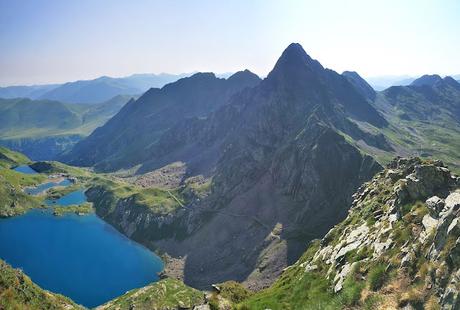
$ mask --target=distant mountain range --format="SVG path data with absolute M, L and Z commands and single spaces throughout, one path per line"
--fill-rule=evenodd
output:
M 118 78 L 106 77 L 102 77 L 92 80 L 85 80 L 70 82 L 63 84 L 28 86 L 13 86 L 0 88 L 0 98 L 4 98 L 8 99 L 13 98 L 46 99 L 59 101 L 67 103 L 88 104 L 100 103 L 118 95 L 140 95 L 152 87 L 157 88 L 192 74 L 164 74 L 136 74 L 126 77 Z
M 380 91 L 392 86 L 402 86 L 409 85 L 412 81 L 416 79 L 416 77 L 404 75 L 390 75 L 386 76 L 365 77 L 366 80 L 375 90 Z
M 396 75 L 392 76 L 385 76 L 365 77 L 366 80 L 375 90 L 380 91 L 388 88 L 392 86 L 405 86 L 410 85 L 413 81 L 417 79 L 417 77 L 404 75 Z M 455 75 L 451 76 L 458 81 L 460 81 L 460 75 Z
M 25 98 L 7 99 L 0 99 L 0 144 L 24 153 L 35 160 L 53 159 L 58 154 L 70 148 L 78 141 L 92 132 L 96 127 L 100 126 L 118 112 L 121 107 L 132 97 L 124 95 L 118 95 L 102 103 L 93 105 L 82 105 L 68 104 L 51 100 L 33 100 Z
M 231 96 L 245 88 L 258 84 L 260 80 L 256 75 L 248 71 L 243 71 L 234 74 L 227 79 L 219 79 L 212 73 L 197 73 L 190 77 L 181 79 L 174 83 L 169 84 L 160 89 L 152 88 L 143 95 L 136 101 L 131 101 L 113 118 L 106 125 L 98 129 L 87 139 L 78 145 L 65 157 L 75 164 L 86 165 L 94 165 L 103 170 L 111 170 L 128 167 L 148 161 L 151 157 L 151 150 L 154 146 L 168 130 L 190 118 L 203 118 L 226 103 Z

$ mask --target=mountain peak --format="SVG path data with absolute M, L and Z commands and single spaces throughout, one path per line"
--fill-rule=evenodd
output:
M 301 75 L 310 72 L 319 73 L 324 71 L 324 69 L 320 63 L 310 57 L 299 43 L 291 43 L 283 52 L 275 65 L 274 69 L 270 72 L 269 77 L 279 76 L 283 76 L 285 77 L 289 76 L 295 79 L 299 78 L 299 74 Z
M 322 67 L 319 63 L 311 58 L 305 51 L 302 46 L 298 43 L 291 43 L 283 52 L 277 63 L 275 67 L 281 62 L 281 63 L 285 62 L 286 63 L 296 63 L 296 62 L 304 64 L 311 64 L 320 65 L 322 69 Z
M 411 86 L 432 86 L 438 82 L 443 80 L 442 79 L 439 75 L 435 74 L 432 75 L 424 75 L 421 77 L 413 81 L 410 85 Z
M 366 80 L 361 77 L 357 72 L 353 71 L 344 71 L 342 74 L 355 88 L 359 93 L 367 99 L 371 100 L 372 101 L 375 99 L 376 95 L 375 90 L 368 84 Z
M 460 83 L 450 76 L 446 76 L 443 80 L 444 83 L 455 88 L 460 90 Z

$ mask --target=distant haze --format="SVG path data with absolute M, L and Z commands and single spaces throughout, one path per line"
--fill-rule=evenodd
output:
M 326 66 L 340 72 L 347 70 L 357 71 L 363 76 L 400 75 L 418 76 L 425 74 L 460 75 L 460 35 L 460 0 L 432 1 L 428 0 L 386 1 L 353 0 L 349 1 L 244 0 L 226 1 L 203 0 L 191 1 L 164 1 L 81 0 L 77 1 L 39 0 L 10 1 L 0 0 L 0 86 L 57 83 L 107 76 L 119 77 L 137 73 L 179 73 L 199 71 L 234 72 L 247 68 L 261 76 L 266 75 L 281 52 L 291 42 L 300 42 L 308 53 Z

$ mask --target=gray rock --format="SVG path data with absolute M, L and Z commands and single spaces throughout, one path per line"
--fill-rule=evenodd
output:
M 345 280 L 348 275 L 352 270 L 356 264 L 356 262 L 349 264 L 348 263 L 344 265 L 339 273 L 335 276 L 334 281 L 336 284 L 334 288 L 334 292 L 338 292 L 343 288 L 343 284 Z
M 458 210 L 460 207 L 460 193 L 456 192 L 452 193 L 445 199 L 445 209 L 449 209 Z
M 389 169 L 387 172 L 387 177 L 391 179 L 394 182 L 402 178 L 402 174 L 401 171 L 393 169 Z
M 426 200 L 426 204 L 429 210 L 430 214 L 434 217 L 438 217 L 439 213 L 443 209 L 445 204 L 443 200 L 437 196 L 434 196 Z

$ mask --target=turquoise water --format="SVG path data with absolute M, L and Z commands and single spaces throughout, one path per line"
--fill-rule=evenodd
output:
M 84 204 L 82 203 L 86 202 L 86 197 L 83 190 L 78 190 L 67 194 L 56 200 L 52 200 L 48 199 L 44 202 L 49 206 L 58 205 L 62 206 L 77 205 Z
M 53 215 L 51 211 L 32 210 L 24 215 L 0 220 L 0 257 L 16 268 L 20 268 L 36 283 L 43 288 L 70 297 L 76 302 L 87 307 L 94 307 L 125 293 L 130 289 L 141 287 L 158 280 L 158 274 L 163 268 L 163 264 L 160 258 L 142 246 L 130 240 L 93 214 L 82 216 L 67 214 L 58 217 Z M 49 206 L 59 205 L 64 206 L 81 204 L 87 201 L 83 190 L 78 190 L 70 193 L 56 200 L 45 200 Z M 32 195 L 36 195 L 47 189 L 57 186 L 67 186 L 73 183 L 65 178 L 62 182 L 49 182 L 25 190 Z M 13 169 L 19 172 L 32 174 L 36 172 L 28 166 L 20 166 Z
M 141 287 L 151 282 L 158 280 L 157 272 L 162 271 L 163 265 L 159 257 L 138 244 L 128 239 L 95 215 L 79 216 L 72 214 L 57 217 L 48 212 L 33 210 L 21 216 L 5 219 L 0 219 L 0 256 L 14 267 L 22 269 L 32 280 L 45 289 L 68 296 L 78 303 L 88 307 L 94 307 L 122 294 L 131 289 Z
M 67 186 L 73 183 L 68 179 L 65 179 L 59 182 L 49 182 L 38 185 L 36 187 L 26 188 L 24 191 L 28 194 L 33 195 L 37 195 L 50 188 L 58 186 Z
M 29 166 L 27 165 L 22 165 L 12 169 L 18 172 L 24 173 L 27 174 L 36 174 L 38 173 Z

